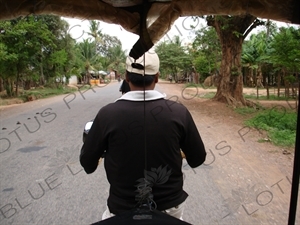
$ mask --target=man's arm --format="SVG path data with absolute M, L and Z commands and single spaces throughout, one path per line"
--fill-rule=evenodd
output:
M 104 152 L 103 137 L 99 119 L 98 120 L 99 116 L 97 115 L 83 145 L 81 149 L 80 158 L 80 162 L 82 166 L 87 174 L 93 173 L 97 168 L 99 159 L 103 154 Z
M 194 168 L 199 166 L 204 163 L 204 162 L 206 158 L 206 153 L 203 141 L 202 140 L 197 128 L 191 115 L 187 109 L 186 116 L 185 131 L 185 135 L 183 140 L 181 144 L 181 148 L 190 167 Z

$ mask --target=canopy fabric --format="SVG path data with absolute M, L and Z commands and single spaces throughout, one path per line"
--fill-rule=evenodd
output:
M 144 48 L 150 48 L 164 36 L 169 30 L 174 21 L 179 17 L 185 16 L 222 15 L 241 15 L 250 14 L 257 17 L 292 23 L 296 24 L 300 24 L 300 0 L 201 0 L 87 0 L 83 1 L 65 0 L 0 0 L 0 20 L 9 19 L 32 14 L 53 14 L 61 16 L 75 18 L 91 20 L 98 20 L 114 24 L 118 24 L 128 31 L 141 36 L 138 44 Z M 136 57 L 142 53 L 132 54 Z M 138 49 L 137 45 L 134 49 Z
M 54 14 L 67 17 L 78 18 L 92 20 L 100 20 L 108 23 L 119 24 L 125 29 L 134 33 L 139 34 L 139 30 L 140 16 L 138 12 L 142 9 L 139 7 L 143 2 L 143 0 L 87 0 L 83 1 L 65 0 L 49 0 L 45 1 L 39 0 L 34 1 L 30 0 L 2 0 L 0 10 L 0 19 L 10 19 L 31 14 Z M 280 21 L 300 24 L 299 5 L 299 0 L 232 0 L 147 0 L 151 3 L 151 12 L 153 16 L 157 17 L 161 24 L 169 25 L 180 16 L 223 15 L 238 15 L 247 13 L 262 18 L 267 18 Z

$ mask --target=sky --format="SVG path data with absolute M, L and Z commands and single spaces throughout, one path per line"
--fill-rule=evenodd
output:
M 175 35 L 179 36 L 183 44 L 191 42 L 194 36 L 193 33 L 194 30 L 197 30 L 206 25 L 205 19 L 199 19 L 193 20 L 192 17 L 179 17 L 174 23 L 169 31 L 161 40 L 171 40 Z M 110 24 L 100 21 L 100 29 L 103 33 L 108 34 L 111 36 L 116 36 L 121 41 L 123 50 L 129 53 L 132 47 L 136 42 L 139 38 L 139 36 L 134 34 L 127 31 L 119 25 L 114 24 Z M 83 20 L 71 18 L 62 18 L 67 21 L 70 25 L 69 31 L 72 37 L 81 41 L 90 37 L 86 32 L 90 31 L 89 30 L 89 24 L 88 20 Z M 248 39 L 251 34 L 262 30 L 263 28 L 262 26 L 253 30 L 247 37 Z M 291 25 L 281 22 L 276 22 L 278 26 L 291 26 Z M 191 29 L 189 25 L 193 25 L 195 28 Z

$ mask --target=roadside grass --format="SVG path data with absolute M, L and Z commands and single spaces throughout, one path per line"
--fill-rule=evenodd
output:
M 297 113 L 295 111 L 287 109 L 280 105 L 272 108 L 268 108 L 264 107 L 258 102 L 256 102 L 257 106 L 256 108 L 250 107 L 239 107 L 234 109 L 235 112 L 244 116 L 244 125 L 257 129 L 266 133 L 268 137 L 258 140 L 258 142 L 264 142 L 269 141 L 277 146 L 286 147 L 290 148 L 295 146 L 296 134 Z M 284 96 L 277 97 L 279 96 L 272 94 L 270 94 L 268 99 L 266 95 L 259 95 L 258 99 L 256 93 L 251 94 L 244 94 L 245 99 L 253 100 L 286 101 L 290 100 L 294 100 L 292 97 L 288 99 Z M 207 89 L 211 89 L 211 91 L 204 93 L 198 94 L 197 97 L 201 98 L 210 99 L 214 97 L 216 88 L 204 88 Z M 196 87 L 204 87 L 200 84 L 197 85 L 193 84 L 185 84 L 185 89 Z M 187 95 L 192 95 L 192 93 L 187 93 Z
M 245 120 L 244 125 L 255 128 L 259 130 L 267 131 L 268 138 L 273 144 L 278 146 L 285 147 L 294 147 L 296 138 L 296 133 L 297 113 L 294 111 L 279 107 L 272 107 L 274 108 L 269 108 L 255 112 L 256 110 L 251 108 L 245 109 L 247 108 L 236 109 L 235 111 L 243 115 L 255 113 L 251 118 Z M 259 141 L 262 142 L 262 140 Z
M 23 93 L 20 97 L 24 99 L 24 101 L 29 100 L 31 96 L 36 98 L 37 99 L 50 97 L 58 95 L 67 94 L 71 93 L 77 90 L 76 88 L 64 87 L 63 88 L 59 88 L 55 89 L 51 88 L 42 88 L 34 89 L 27 91 L 23 92 Z
M 244 98 L 246 99 L 253 100 L 268 100 L 273 101 L 271 100 L 277 101 L 281 101 L 294 100 L 296 99 L 292 98 L 293 97 L 287 98 L 283 96 L 279 96 L 279 97 L 275 95 L 269 95 L 269 98 L 266 97 L 268 96 L 261 95 L 260 94 L 258 99 L 256 95 L 257 94 L 244 94 Z M 199 97 L 204 98 L 205 98 L 209 99 L 214 97 L 216 93 L 216 90 L 215 92 L 211 91 L 213 92 L 208 92 L 201 96 Z M 187 87 L 189 87 L 188 85 Z
M 209 92 L 207 93 L 206 93 L 199 97 L 203 98 L 208 99 L 209 99 L 213 98 L 216 94 L 216 92 Z
M 188 83 L 184 83 L 184 87 L 200 87 L 204 89 L 217 89 L 217 87 L 213 86 L 206 86 L 202 83 L 197 84 L 193 83 L 186 82 Z
M 257 95 L 255 94 L 244 94 L 244 98 L 248 99 L 252 99 L 267 100 L 280 100 L 278 101 L 283 100 L 281 101 L 288 100 L 295 100 L 294 98 L 290 97 L 291 98 L 287 98 L 284 96 L 279 96 L 279 97 L 276 95 L 272 95 L 274 94 L 269 95 L 269 97 L 268 99 L 266 95 L 259 95 L 257 99 Z
M 54 96 L 72 93 L 78 90 L 77 88 L 73 87 L 63 86 L 65 87 L 54 88 L 44 87 L 27 90 L 20 90 L 19 95 L 18 97 L 9 97 L 4 93 L 1 94 L 0 105 L 5 105 L 16 104 L 35 100 Z
M 188 89 L 192 90 L 196 88 L 201 88 L 205 90 L 212 90 L 208 92 L 200 95 L 197 95 L 197 97 L 208 99 L 210 99 L 214 97 L 217 90 L 217 87 L 212 86 L 208 87 L 204 86 L 204 84 L 203 83 L 199 84 L 189 83 L 184 83 L 184 89 L 188 90 Z M 273 101 L 271 100 L 278 101 L 284 101 L 295 100 L 295 98 L 291 97 L 288 98 L 282 95 L 278 97 L 277 95 L 273 94 L 269 94 L 269 98 L 265 95 L 267 94 L 259 94 L 258 99 L 256 93 L 246 94 L 244 93 L 243 95 L 245 99 L 254 100 L 268 100 Z M 266 90 L 263 88 L 259 89 L 262 90 Z M 256 90 L 257 89 L 253 90 L 256 91 Z
M 239 114 L 243 115 L 247 115 L 257 112 L 257 110 L 255 108 L 251 107 L 240 107 L 236 108 L 233 110 Z

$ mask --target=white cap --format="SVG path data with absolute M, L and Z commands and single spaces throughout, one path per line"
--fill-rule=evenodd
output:
M 154 75 L 158 73 L 159 71 L 159 64 L 160 64 L 158 55 L 154 52 L 147 52 L 142 56 L 136 60 L 133 58 L 129 56 L 127 57 L 126 62 L 126 70 L 129 72 L 143 75 Z

